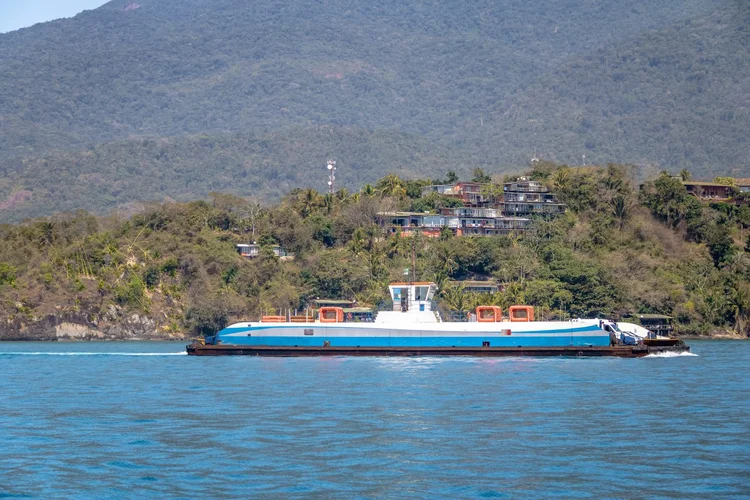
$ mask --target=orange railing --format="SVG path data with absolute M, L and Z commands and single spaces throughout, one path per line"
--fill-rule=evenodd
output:
M 290 322 L 295 323 L 311 323 L 315 321 L 313 316 L 291 316 L 290 318 Z
M 277 323 L 286 322 L 286 317 L 284 316 L 272 316 L 268 315 L 270 316 L 262 316 L 261 318 L 261 322 L 266 323 Z

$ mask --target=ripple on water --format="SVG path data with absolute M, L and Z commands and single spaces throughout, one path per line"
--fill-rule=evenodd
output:
M 87 344 L 3 344 L 0 356 L 5 383 L 0 395 L 0 447 L 0 498 L 49 497 L 87 498 L 143 496 L 233 498 L 251 496 L 524 498 L 677 497 L 750 497 L 747 475 L 750 470 L 750 385 L 746 367 L 750 352 L 749 343 L 695 342 L 695 355 L 628 360 L 611 359 L 333 358 L 308 359 L 228 358 L 205 359 L 185 357 L 175 343 Z

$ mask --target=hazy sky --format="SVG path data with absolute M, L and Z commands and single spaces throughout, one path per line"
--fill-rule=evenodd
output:
M 71 17 L 84 10 L 97 8 L 109 0 L 0 0 L 0 33 L 16 30 L 37 23 L 65 17 Z

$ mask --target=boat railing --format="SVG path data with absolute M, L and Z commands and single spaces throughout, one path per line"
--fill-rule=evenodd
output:
M 279 323 L 286 322 L 286 316 L 274 315 L 269 315 L 265 316 L 261 316 L 261 322 L 266 323 Z
M 312 316 L 290 316 L 289 321 L 293 323 L 314 323 L 316 319 Z

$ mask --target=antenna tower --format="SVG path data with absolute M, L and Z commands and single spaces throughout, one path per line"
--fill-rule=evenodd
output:
M 327 183 L 328 185 L 328 192 L 332 194 L 335 193 L 335 181 L 336 161 L 330 159 L 327 163 L 327 167 L 329 174 L 329 178 Z

